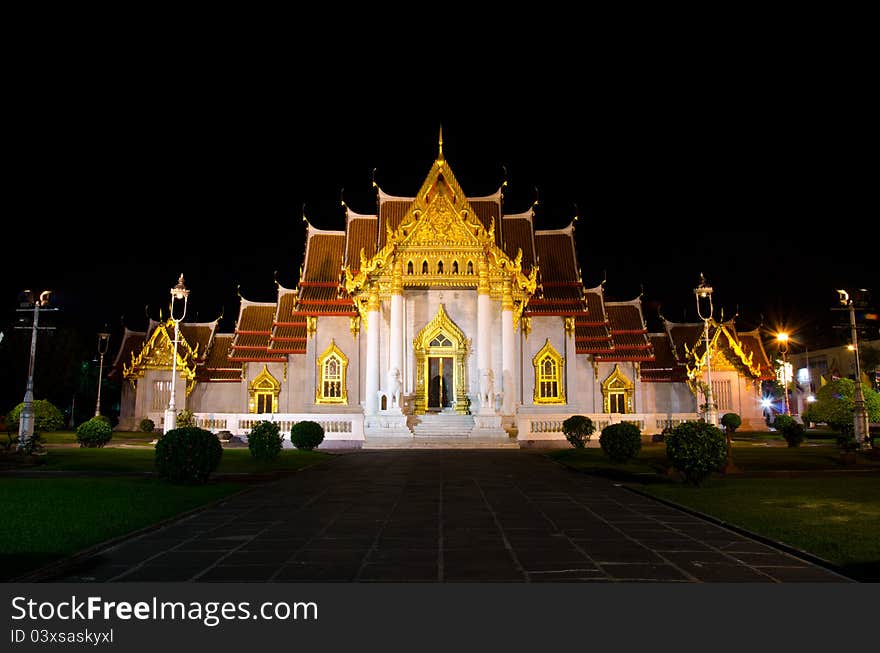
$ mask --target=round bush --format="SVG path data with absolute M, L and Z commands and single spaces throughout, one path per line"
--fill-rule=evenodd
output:
M 726 439 L 722 431 L 716 427 L 701 421 L 689 421 L 676 426 L 666 438 L 666 454 L 671 465 L 683 474 L 687 482 L 698 485 L 712 472 L 722 467 L 726 460 L 727 452 Z
M 728 433 L 733 433 L 742 425 L 742 419 L 737 413 L 725 413 L 720 420 L 721 425 L 725 427 Z
M 621 423 L 608 426 L 602 431 L 600 438 L 600 446 L 607 457 L 614 463 L 625 463 L 638 455 L 641 447 L 641 431 L 637 426 L 627 423 Z
M 248 437 L 248 447 L 251 454 L 255 459 L 267 461 L 276 458 L 282 449 L 282 442 L 283 438 L 280 433 L 280 429 L 278 424 L 270 421 L 261 421 L 253 427 Z
M 790 448 L 799 447 L 805 438 L 805 429 L 803 425 L 794 421 L 789 425 L 785 426 L 782 430 L 782 434 Z
M 297 449 L 304 450 L 311 450 L 320 445 L 324 438 L 324 430 L 318 423 L 311 421 L 301 421 L 294 425 L 291 430 L 291 442 Z
M 64 426 L 64 419 L 61 411 L 50 402 L 46 400 L 35 400 L 33 403 L 34 415 L 34 431 L 49 432 L 56 431 Z M 21 403 L 14 408 L 10 412 L 7 419 L 10 424 L 19 422 L 21 412 L 25 404 Z
M 586 443 L 590 441 L 591 437 L 595 430 L 595 427 L 591 419 L 582 415 L 575 415 L 565 420 L 562 424 L 562 428 L 566 438 L 573 447 L 578 448 L 584 448 Z
M 785 429 L 798 422 L 790 416 L 784 414 L 776 415 L 772 425 L 775 430 L 781 433 L 784 433 Z
M 209 431 L 195 427 L 184 427 L 171 430 L 160 439 L 156 446 L 156 465 L 160 476 L 176 483 L 203 484 L 207 482 L 209 476 L 219 465 L 223 452 L 222 447 L 217 437 Z
M 155 423 L 150 418 L 145 418 L 140 421 L 139 428 L 141 432 L 149 433 L 153 432 L 155 428 Z
M 76 430 L 77 439 L 81 447 L 94 448 L 103 447 L 111 440 L 112 434 L 112 429 L 108 420 L 99 416 L 94 417 L 78 426 Z

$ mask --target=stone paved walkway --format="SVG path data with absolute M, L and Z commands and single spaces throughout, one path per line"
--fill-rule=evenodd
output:
M 573 472 L 540 455 L 515 451 L 391 451 L 351 453 L 258 489 L 97 554 L 55 581 L 429 581 L 526 582 L 595 581 L 732 582 L 842 582 L 842 577 L 770 547 L 618 487 L 605 480 Z

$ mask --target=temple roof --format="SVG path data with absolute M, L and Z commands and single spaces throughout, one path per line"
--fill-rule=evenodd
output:
M 241 380 L 242 362 L 230 360 L 232 342 L 235 334 L 215 334 L 212 345 L 204 364 L 197 368 L 196 379 L 202 382 L 229 382 Z
M 737 333 L 733 319 L 722 323 L 709 319 L 709 339 L 713 354 L 718 351 L 741 373 L 754 379 L 767 380 L 774 378 L 772 369 L 757 331 L 747 332 L 741 335 Z M 705 325 L 701 323 L 675 323 L 664 320 L 665 326 L 678 360 L 686 362 L 690 378 L 700 373 L 706 364 Z
M 543 285 L 561 282 L 566 283 L 580 283 L 573 234 L 573 229 L 571 225 L 563 229 L 553 230 L 536 230 L 534 233 L 537 263 L 540 269 L 540 278 Z
M 112 365 L 112 369 L 108 375 L 110 378 L 121 378 L 123 366 L 131 361 L 132 355 L 141 351 L 145 342 L 147 336 L 147 332 L 139 332 L 131 330 L 126 327 L 123 334 L 122 342 Z
M 277 302 L 252 302 L 242 298 L 233 341 L 231 345 L 232 353 L 229 359 L 237 362 L 246 361 L 254 361 L 263 362 L 286 359 L 283 354 L 269 351 L 270 336 L 274 324 Z
M 614 361 L 654 361 L 654 356 L 641 309 L 641 300 L 638 298 L 627 302 L 605 302 L 605 306 L 611 338 L 612 348 L 610 352 L 597 355 L 597 360 Z
M 668 333 L 651 333 L 649 337 L 655 360 L 642 363 L 641 368 L 641 377 L 643 382 L 683 382 L 687 380 L 687 373 L 686 366 L 675 358 Z
M 360 215 L 349 211 L 347 215 L 347 222 L 345 250 L 345 265 L 349 266 L 354 270 L 360 270 L 360 254 L 363 249 L 364 258 L 368 259 L 375 255 L 378 235 L 378 218 L 374 215 Z
M 576 352 L 580 354 L 592 354 L 596 355 L 610 353 L 613 346 L 610 324 L 605 310 L 604 287 L 600 285 L 589 289 L 583 289 L 584 304 L 586 311 L 575 317 L 575 338 Z
M 522 250 L 522 269 L 525 274 L 530 273 L 535 264 L 535 240 L 532 219 L 534 212 L 530 211 L 522 214 L 506 215 L 502 219 L 503 249 L 511 259 L 515 259 L 518 251 Z

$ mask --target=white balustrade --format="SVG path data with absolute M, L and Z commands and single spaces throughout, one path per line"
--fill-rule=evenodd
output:
M 670 426 L 674 427 L 683 422 L 700 419 L 697 413 L 651 413 L 647 414 L 584 414 L 591 419 L 595 427 L 594 439 L 598 442 L 598 436 L 604 428 L 610 425 L 622 423 L 631 423 L 637 426 L 645 436 L 662 432 L 665 427 Z M 518 440 L 535 440 L 564 439 L 562 423 L 573 414 L 559 414 L 519 415 L 517 420 L 518 428 Z

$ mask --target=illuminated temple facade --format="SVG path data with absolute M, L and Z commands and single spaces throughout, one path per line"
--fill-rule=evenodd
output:
M 562 440 L 561 421 L 574 414 L 589 415 L 598 426 L 633 420 L 648 434 L 699 415 L 706 370 L 703 324 L 666 323 L 661 333 L 648 332 L 640 300 L 608 301 L 601 285 L 585 289 L 576 257 L 574 223 L 563 229 L 536 230 L 533 211 L 505 214 L 502 188 L 489 196 L 467 197 L 444 157 L 441 140 L 439 153 L 418 193 L 413 197 L 390 196 L 377 187 L 377 214 L 359 214 L 346 207 L 345 230 L 327 231 L 308 226 L 304 263 L 296 288 L 278 287 L 275 302 L 241 301 L 234 333 L 218 333 L 218 322 L 181 324 L 176 405 L 193 411 L 200 426 L 245 435 L 256 420 L 275 419 L 286 432 L 294 422 L 309 418 L 324 425 L 327 445 L 349 446 L 394 438 L 448 437 L 500 442 Z M 169 400 L 174 323 L 152 321 L 144 331 L 127 330 L 113 368 L 124 382 L 120 428 L 134 428 L 147 416 L 160 426 Z M 759 381 L 773 375 L 757 332 L 738 333 L 732 322 L 710 325 L 712 384 L 719 413 L 738 412 L 747 426 L 763 428 Z

